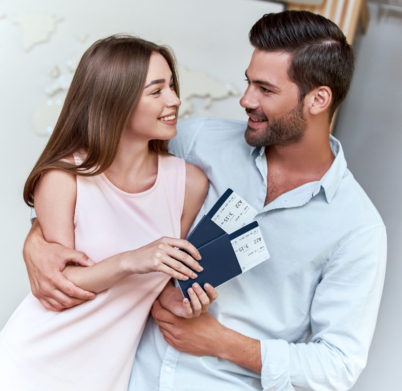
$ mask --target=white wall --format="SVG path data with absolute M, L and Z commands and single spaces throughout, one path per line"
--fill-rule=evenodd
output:
M 24 239 L 30 227 L 29 212 L 22 199 L 22 192 L 25 180 L 48 139 L 36 135 L 32 122 L 33 112 L 47 99 L 44 90 L 53 81 L 48 74 L 53 65 L 58 65 L 63 73 L 67 71 L 67 61 L 82 53 L 95 40 L 112 34 L 124 32 L 134 34 L 153 41 L 170 45 L 175 51 L 180 64 L 192 69 L 205 72 L 224 83 L 232 83 L 241 91 L 245 89 L 244 72 L 248 65 L 252 50 L 248 42 L 248 32 L 253 24 L 265 13 L 282 11 L 282 5 L 250 0 L 111 0 L 107 1 L 87 0 L 56 1 L 52 0 L 0 0 L 0 16 L 5 12 L 6 18 L 0 19 L 0 163 L 1 170 L 0 196 L 0 330 L 17 306 L 29 291 L 28 280 L 21 253 Z M 49 42 L 35 46 L 29 53 L 23 50 L 21 28 L 13 23 L 13 18 L 21 12 L 34 13 L 50 13 L 64 17 Z M 203 110 L 203 99 L 197 99 L 195 116 L 204 115 L 237 119 L 246 119 L 244 111 L 238 103 L 239 97 L 231 97 L 222 101 L 214 102 L 210 111 Z M 74 35 L 86 33 L 90 35 L 85 44 L 78 41 Z
M 357 57 L 356 69 L 350 92 L 339 114 L 335 134 L 340 140 L 344 149 L 349 168 L 367 193 L 379 211 L 387 227 L 388 245 L 388 263 L 384 291 L 376 330 L 369 356 L 368 365 L 352 391 L 383 391 L 402 389 L 400 380 L 402 341 L 401 337 L 402 323 L 402 265 L 401 261 L 402 247 L 402 81 L 402 14 L 390 14 L 388 20 L 379 18 L 378 5 L 370 3 L 371 19 L 367 35 L 361 37 L 356 41 Z

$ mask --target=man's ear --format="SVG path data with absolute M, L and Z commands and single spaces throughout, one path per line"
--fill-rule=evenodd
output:
M 332 92 L 330 88 L 326 86 L 320 86 L 306 95 L 305 101 L 308 105 L 308 109 L 311 115 L 318 115 L 328 110 L 331 104 L 332 100 Z

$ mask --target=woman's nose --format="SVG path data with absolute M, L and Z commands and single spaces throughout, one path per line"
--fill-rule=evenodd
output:
M 178 97 L 175 91 L 172 91 L 169 97 L 167 104 L 168 107 L 179 107 L 181 105 L 181 101 Z

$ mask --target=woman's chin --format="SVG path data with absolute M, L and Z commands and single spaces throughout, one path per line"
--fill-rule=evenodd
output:
M 158 139 L 163 140 L 169 140 L 173 138 L 177 135 L 177 130 L 176 126 L 169 126 L 170 129 L 166 130 L 165 130 L 162 132 L 160 132 Z

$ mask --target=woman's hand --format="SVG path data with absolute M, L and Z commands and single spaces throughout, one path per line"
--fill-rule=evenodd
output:
M 161 272 L 166 274 L 171 277 L 181 280 L 188 280 L 188 278 L 196 278 L 197 274 L 183 264 L 184 263 L 189 266 L 194 270 L 201 272 L 203 269 L 195 259 L 200 260 L 201 258 L 200 253 L 192 244 L 185 240 L 166 237 L 162 238 L 136 250 L 125 253 L 124 262 L 124 267 L 131 273 L 142 274 L 154 272 Z M 179 249 L 185 250 L 187 252 L 180 251 Z
M 162 292 L 158 299 L 162 306 L 177 316 L 187 318 L 197 317 L 202 313 L 208 312 L 209 306 L 218 296 L 217 290 L 209 284 L 205 284 L 204 286 L 205 292 L 198 283 L 194 283 L 192 288 L 187 289 L 191 300 L 190 302 L 187 298 L 183 298 L 180 288 L 175 288 L 171 281 L 170 281 Z

